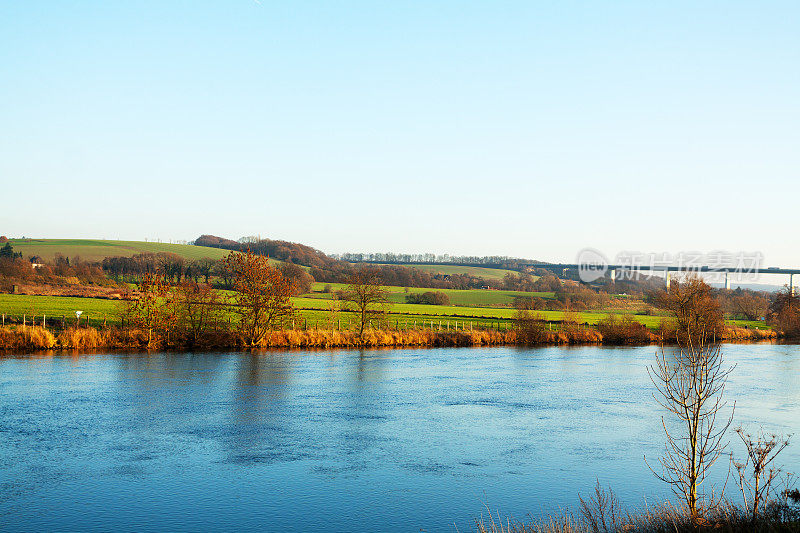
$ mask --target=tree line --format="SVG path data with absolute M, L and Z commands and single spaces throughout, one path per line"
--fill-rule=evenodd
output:
M 169 285 L 161 271 L 145 272 L 141 277 L 136 291 L 129 296 L 124 315 L 130 325 L 147 332 L 147 346 L 151 347 L 163 340 L 168 344 L 176 342 L 189 346 L 215 344 L 208 341 L 209 337 L 235 337 L 245 346 L 254 348 L 259 346 L 270 331 L 291 327 L 298 317 L 291 299 L 298 291 L 297 278 L 291 274 L 306 274 L 295 265 L 273 266 L 266 256 L 247 250 L 243 252 L 232 252 L 221 262 L 230 280 L 232 295 L 228 297 L 208 285 L 185 278 L 179 283 Z M 347 280 L 347 286 L 338 296 L 345 306 L 356 313 L 359 335 L 363 335 L 365 330 L 374 319 L 383 317 L 388 303 L 387 293 L 373 269 L 362 268 L 357 270 Z
M 306 266 L 310 275 L 317 281 L 325 283 L 344 283 L 359 269 L 360 265 L 332 257 L 317 249 L 301 244 L 278 240 L 263 239 L 256 237 L 245 237 L 237 241 L 210 235 L 202 235 L 192 243 L 196 245 L 239 251 L 248 250 L 283 262 Z M 502 288 L 502 283 L 498 280 L 465 274 L 438 274 L 400 265 L 370 265 L 371 269 L 380 279 L 383 285 L 443 289 L 477 289 L 485 287 Z

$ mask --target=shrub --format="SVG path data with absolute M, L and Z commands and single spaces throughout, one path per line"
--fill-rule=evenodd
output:
M 610 315 L 597 324 L 597 328 L 603 338 L 604 343 L 615 345 L 646 344 L 654 341 L 657 337 L 650 332 L 647 327 L 633 319 L 634 318 L 626 314 L 621 316 L 617 315 Z
M 416 304 L 439 305 L 450 305 L 449 297 L 444 292 L 438 291 L 427 291 L 423 293 L 414 293 L 406 295 L 406 302 Z
M 522 310 L 517 313 L 516 322 L 516 343 L 526 345 L 536 345 L 552 343 L 555 337 L 548 327 L 545 321 L 538 314 L 534 314 L 526 310 Z

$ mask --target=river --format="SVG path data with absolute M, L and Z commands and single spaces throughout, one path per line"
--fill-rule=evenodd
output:
M 47 354 L 0 357 L 0 523 L 5 531 L 197 531 L 470 531 L 485 508 L 521 519 L 575 507 L 578 493 L 589 494 L 596 480 L 613 487 L 625 504 L 635 507 L 670 496 L 669 489 L 649 472 L 643 456 L 656 460 L 664 444 L 660 407 L 655 402 L 645 366 L 653 361 L 656 347 L 617 348 L 595 347 L 527 349 L 500 347 L 378 350 L 278 351 L 259 353 L 161 353 Z M 734 344 L 723 346 L 726 361 L 734 365 L 726 395 L 736 405 L 735 424 L 799 435 L 779 459 L 788 469 L 800 472 L 800 345 Z M 731 450 L 741 456 L 742 447 L 732 440 Z M 719 475 L 724 476 L 727 462 L 720 460 Z

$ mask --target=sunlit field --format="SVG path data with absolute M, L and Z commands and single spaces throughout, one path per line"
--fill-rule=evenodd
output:
M 193 260 L 206 258 L 213 259 L 221 259 L 227 255 L 228 251 L 222 249 L 181 244 L 135 241 L 68 239 L 9 239 L 16 252 L 22 253 L 23 257 L 38 256 L 45 260 L 52 261 L 59 254 L 72 259 L 79 258 L 85 261 L 102 261 L 105 257 L 123 256 L 127 257 L 142 253 L 151 253 L 166 252 L 175 254 L 189 260 Z

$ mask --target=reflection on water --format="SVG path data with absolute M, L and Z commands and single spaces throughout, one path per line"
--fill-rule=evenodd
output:
M 102 354 L 84 355 L 55 353 L 0 358 L 0 518 L 6 530 L 236 530 L 433 531 L 467 531 L 485 504 L 519 517 L 574 505 L 577 493 L 589 490 L 596 479 L 613 486 L 628 503 L 668 496 L 668 489 L 652 477 L 641 457 L 658 455 L 663 445 L 660 416 L 645 369 L 655 356 L 655 348 L 550 348 L 532 350 L 515 348 L 318 351 L 313 352 Z M 796 434 L 800 428 L 800 347 L 789 345 L 728 345 L 723 353 L 736 367 L 727 391 L 737 403 L 736 422 Z M 781 456 L 787 467 L 800 465 L 800 442 Z

